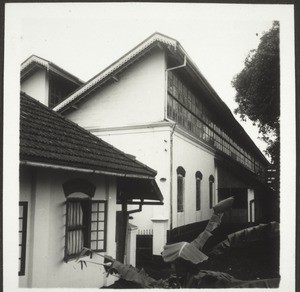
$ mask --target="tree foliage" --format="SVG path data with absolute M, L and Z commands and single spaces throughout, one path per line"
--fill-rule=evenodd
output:
M 280 67 L 279 44 L 279 21 L 274 21 L 271 29 L 264 33 L 256 50 L 251 50 L 246 58 L 244 63 L 245 67 L 241 72 L 234 77 L 232 84 L 236 91 L 235 101 L 239 104 L 234 113 L 241 115 L 239 116 L 244 120 L 249 119 L 259 127 L 259 131 L 262 135 L 262 139 L 268 144 L 266 154 L 270 155 L 273 163 L 278 163 L 279 159 L 279 133 L 280 103 Z

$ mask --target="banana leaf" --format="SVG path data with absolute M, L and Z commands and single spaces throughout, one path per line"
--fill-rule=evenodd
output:
M 179 258 L 186 260 L 194 264 L 198 264 L 208 259 L 207 255 L 205 255 L 202 251 L 203 248 L 208 239 L 213 236 L 212 233 L 221 223 L 221 219 L 224 212 L 232 206 L 234 199 L 235 198 L 231 197 L 230 198 L 223 200 L 213 207 L 214 212 L 211 217 L 204 231 L 200 233 L 198 237 L 194 239 L 191 243 L 186 242 L 182 242 L 171 244 L 165 245 L 162 254 L 163 260 L 166 262 L 172 262 Z
M 209 254 L 212 255 L 218 255 L 224 253 L 227 249 L 232 248 L 244 246 L 254 242 L 262 241 L 274 238 L 279 237 L 279 223 L 276 222 L 272 222 L 267 224 L 260 224 L 256 226 L 250 227 L 233 233 L 227 236 L 225 240 L 213 247 Z
M 198 274 L 193 277 L 193 281 L 190 281 L 190 285 L 186 288 L 278 288 L 280 280 L 279 278 L 268 279 L 248 280 L 246 281 L 237 279 L 230 275 L 226 273 L 219 272 L 206 270 L 201 270 Z

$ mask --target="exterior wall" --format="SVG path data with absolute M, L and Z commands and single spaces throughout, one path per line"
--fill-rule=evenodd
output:
M 170 126 L 161 126 L 158 124 L 153 126 L 149 125 L 137 128 L 125 128 L 121 130 L 99 131 L 95 131 L 92 133 L 121 150 L 136 157 L 136 159 L 157 171 L 156 181 L 164 197 L 164 206 L 143 206 L 142 212 L 133 214 L 131 215 L 134 219 L 129 222 L 139 227 L 139 233 L 143 230 L 148 230 L 153 228 L 151 219 L 155 219 L 168 220 L 170 203 L 169 199 L 170 185 L 170 134 L 171 130 Z M 137 209 L 136 204 L 127 209 Z
M 49 81 L 47 72 L 45 69 L 41 69 L 32 74 L 28 79 L 24 80 L 21 84 L 21 90 L 30 96 L 33 97 L 45 105 L 48 106 L 49 91 Z
M 216 175 L 216 171 L 213 152 L 203 147 L 198 143 L 194 142 L 185 135 L 181 134 L 175 130 L 174 136 L 173 171 L 173 185 L 172 200 L 173 228 L 209 219 L 212 213 L 212 209 L 209 208 L 209 176 L 213 175 L 215 179 L 213 194 L 214 195 L 213 206 L 216 202 L 216 195 L 217 184 Z M 184 212 L 177 213 L 177 174 L 176 170 L 179 166 L 183 167 L 186 172 L 184 182 Z M 201 209 L 196 212 L 196 180 L 195 175 L 197 171 L 201 172 L 203 176 L 201 183 Z
M 31 244 L 33 239 L 32 238 L 33 231 L 32 229 L 34 217 L 33 212 L 35 208 L 35 201 L 34 186 L 33 186 L 35 175 L 35 171 L 32 169 L 21 170 L 20 177 L 20 201 L 24 201 L 28 202 L 27 230 L 26 245 L 26 252 L 25 271 L 25 275 L 19 277 L 19 287 L 28 287 L 28 278 L 31 273 L 31 269 L 32 261 L 30 257 L 32 253 L 32 248 Z
M 152 205 L 143 206 L 142 211 L 131 215 L 133 218 L 130 222 L 138 227 L 138 234 L 153 234 L 153 254 L 160 255 L 167 240 L 166 234 L 166 230 L 170 228 L 170 157 L 171 153 L 170 148 L 170 137 L 171 129 L 170 125 L 164 127 L 163 122 L 155 125 L 147 125 L 142 127 L 126 129 L 126 127 L 121 130 L 115 130 L 94 132 L 94 134 L 118 148 L 126 153 L 134 155 L 139 161 L 149 166 L 157 171 L 156 181 L 161 191 L 164 198 L 164 205 L 160 205 L 150 206 Z M 138 205 L 132 205 L 127 209 L 136 209 Z
M 131 125 L 161 121 L 164 119 L 165 60 L 163 51 L 157 49 L 151 55 L 147 55 L 130 67 L 126 69 L 124 73 L 116 76 L 119 80 L 108 85 L 97 91 L 84 102 L 78 106 L 80 108 L 67 115 L 68 118 L 83 127 L 111 127 Z
M 115 216 L 116 184 L 114 179 L 107 180 L 102 176 L 82 175 L 84 174 L 39 169 L 35 175 L 28 173 L 28 169 L 21 169 L 20 178 L 21 185 L 20 186 L 21 200 L 29 199 L 29 208 L 27 258 L 27 263 L 25 275 L 20 277 L 20 287 L 37 287 L 41 288 L 62 287 L 73 287 L 98 288 L 113 282 L 115 280 L 110 277 L 107 280 L 102 268 L 89 263 L 87 269 L 81 270 L 79 265 L 72 259 L 67 264 L 63 260 L 64 256 L 65 236 L 65 203 L 66 199 L 63 191 L 62 184 L 67 181 L 73 178 L 85 178 L 96 185 L 96 191 L 93 199 L 108 199 L 107 246 L 107 251 L 106 253 L 114 257 L 116 253 L 115 238 Z

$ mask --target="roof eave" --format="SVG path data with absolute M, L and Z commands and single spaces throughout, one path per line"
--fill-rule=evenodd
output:
M 78 167 L 56 164 L 47 163 L 43 162 L 20 159 L 20 164 L 23 165 L 34 167 L 42 168 L 59 170 L 72 171 L 84 173 L 90 173 L 99 174 L 117 177 L 146 179 L 151 180 L 155 179 L 155 176 L 152 176 L 135 173 L 131 173 L 108 171 L 102 170 L 95 168 L 91 168 L 91 169 L 78 166 Z

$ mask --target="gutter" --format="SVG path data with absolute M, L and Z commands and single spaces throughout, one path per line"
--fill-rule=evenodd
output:
M 20 164 L 30 166 L 51 169 L 61 170 L 74 171 L 87 173 L 98 174 L 121 177 L 137 178 L 144 179 L 154 179 L 156 178 L 150 176 L 144 175 L 132 174 L 120 173 L 109 171 L 98 170 L 81 168 L 77 167 L 73 167 L 58 165 L 45 163 L 37 162 L 33 162 L 26 160 L 22 160 L 21 159 Z

